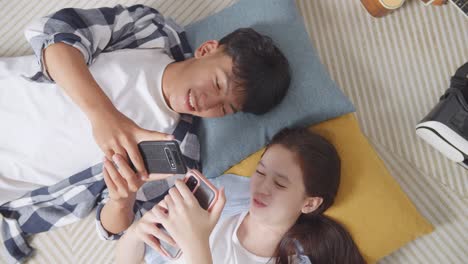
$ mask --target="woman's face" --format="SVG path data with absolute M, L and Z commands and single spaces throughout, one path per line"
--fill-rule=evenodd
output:
M 252 175 L 250 187 L 251 197 L 251 202 L 249 212 L 252 216 L 263 222 L 275 225 L 287 223 L 294 223 L 304 209 L 310 202 L 312 198 L 306 196 L 303 175 L 299 162 L 294 153 L 281 145 L 271 145 L 264 154 L 257 167 L 256 172 Z

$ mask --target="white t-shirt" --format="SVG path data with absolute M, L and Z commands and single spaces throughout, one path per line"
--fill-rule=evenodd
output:
M 262 264 L 275 262 L 275 258 L 263 257 L 258 256 L 250 252 L 242 246 L 238 238 L 237 233 L 238 229 L 248 212 L 244 212 L 242 213 L 228 218 L 216 226 L 210 239 L 210 246 L 214 263 L 238 264 L 243 263 Z
M 0 205 L 39 187 L 51 185 L 102 161 L 104 155 L 94 140 L 91 124 L 85 115 L 57 84 L 36 83 L 27 80 L 21 76 L 31 76 L 37 69 L 36 59 L 32 56 L 10 58 L 0 58 L 0 201 Z M 142 128 L 168 133 L 172 133 L 179 121 L 179 114 L 170 109 L 164 99 L 162 92 L 162 76 L 166 67 L 173 60 L 160 49 L 128 49 L 101 54 L 89 68 L 97 82 L 116 107 L 120 111 Z
M 210 246 L 213 262 L 213 263 L 234 264 L 245 264 L 249 263 L 256 264 L 269 264 L 274 263 L 275 259 L 257 256 L 246 249 L 242 246 L 237 236 L 237 230 L 248 212 L 247 211 L 219 221 L 212 233 L 210 237 Z M 181 264 L 185 263 L 183 254 L 179 259 L 172 261 L 160 256 L 153 250 L 146 246 L 145 257 L 145 263 L 150 263 Z

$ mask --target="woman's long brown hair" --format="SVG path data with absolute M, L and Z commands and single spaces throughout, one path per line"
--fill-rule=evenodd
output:
M 305 254 L 313 264 L 360 264 L 365 262 L 351 236 L 343 226 L 336 221 L 322 214 L 333 204 L 339 186 L 341 165 L 340 159 L 334 146 L 322 137 L 304 128 L 286 128 L 275 135 L 269 145 L 280 145 L 295 153 L 302 170 L 306 195 L 310 197 L 322 197 L 323 202 L 314 212 L 307 214 L 301 214 L 297 221 L 283 237 L 276 250 L 276 264 L 288 264 L 293 256 Z

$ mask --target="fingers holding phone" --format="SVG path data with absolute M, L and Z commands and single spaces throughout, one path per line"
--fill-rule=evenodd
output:
M 147 182 L 151 181 L 162 180 L 170 177 L 176 175 L 174 174 L 166 174 L 154 173 L 150 173 L 147 178 L 143 178 L 143 181 Z
M 142 218 L 135 223 L 133 228 L 130 229 L 139 239 L 155 250 L 162 255 L 166 255 L 166 253 L 161 247 L 161 242 L 165 243 L 174 247 L 178 247 L 176 243 L 162 228 L 160 224 L 158 224 L 160 220 L 155 213 L 155 210 L 160 210 L 163 214 L 165 211 L 165 209 L 157 205 L 152 209 L 145 213 Z
M 134 168 L 135 168 L 137 172 L 145 172 L 141 173 L 141 177 L 148 178 L 149 174 L 155 173 L 150 171 L 145 161 L 145 157 L 143 152 L 141 146 L 140 146 L 142 142 L 157 142 L 174 141 L 174 136 L 156 131 L 152 131 L 144 129 L 139 128 L 136 133 L 136 138 L 139 146 L 133 145 L 130 152 L 128 152 L 130 160 L 130 164 L 134 164 Z M 152 175 L 154 179 L 157 178 L 157 175 Z M 163 173 L 155 172 L 161 174 Z M 162 179 L 161 177 L 157 179 Z
M 218 222 L 224 208 L 226 201 L 225 190 L 223 186 L 219 191 L 218 197 L 214 204 L 213 205 L 210 214 L 210 222 L 212 226 L 212 230 L 214 227 L 217 223 Z
M 225 203 L 224 187 L 219 191 L 200 173 L 194 170 L 190 170 L 183 181 L 177 180 L 174 187 L 173 187 L 163 201 L 167 207 L 168 214 L 161 211 L 155 211 L 155 213 L 160 220 L 162 225 L 180 246 L 180 249 L 174 248 L 161 242 L 161 247 L 167 254 L 170 258 L 176 258 L 180 256 L 181 251 L 190 250 L 190 245 L 203 241 L 208 242 L 209 237 L 220 216 Z
M 169 141 L 163 140 L 158 141 L 143 141 L 138 144 L 138 149 L 141 156 L 145 168 L 149 173 L 148 177 L 143 178 L 144 181 L 151 181 L 164 179 L 177 174 L 184 174 L 188 171 L 184 161 L 183 155 L 180 149 L 178 142 L 174 140 Z M 135 171 L 137 170 L 133 163 L 130 163 L 131 168 Z
M 143 185 L 144 181 L 139 177 L 136 174 L 129 166 L 126 162 L 124 158 L 118 154 L 114 154 L 112 157 L 113 161 L 112 162 L 106 158 L 103 160 L 104 165 L 103 170 L 104 179 L 109 191 L 109 195 L 112 200 L 117 201 L 123 200 L 127 198 L 133 194 Z
M 94 111 L 90 118 L 93 129 L 93 135 L 97 144 L 101 149 L 107 158 L 111 161 L 113 154 L 118 154 L 135 165 L 136 170 L 140 176 L 147 176 L 148 173 L 145 168 L 142 157 L 138 150 L 137 143 L 146 140 L 158 140 L 162 141 L 167 140 L 173 140 L 174 136 L 154 131 L 150 131 L 142 128 L 123 114 L 113 107 L 102 111 Z
M 211 184 L 206 179 L 206 181 L 197 183 L 198 186 L 193 189 L 190 188 L 196 183 L 191 183 L 193 176 L 186 177 L 185 182 L 178 180 L 175 183 L 175 188 L 172 188 L 169 193 L 170 199 L 175 201 L 172 206 L 188 211 L 189 218 L 194 217 L 201 208 L 204 212 L 208 212 L 208 217 L 207 222 L 210 233 L 218 221 L 224 207 L 226 199 L 223 186 L 220 190 L 216 190 L 214 186 L 206 187 L 202 185 Z M 201 178 L 198 179 L 202 181 Z
M 143 141 L 138 144 L 138 148 L 144 163 L 145 168 L 149 173 L 151 175 L 150 179 L 161 179 L 164 175 L 183 174 L 187 173 L 187 168 L 185 164 L 184 158 L 177 141 L 173 140 L 174 141 Z M 137 171 L 136 167 L 131 162 L 131 167 L 136 171 Z M 153 175 L 151 174 L 162 174 L 160 175 Z
M 151 173 L 146 177 L 142 178 L 133 162 L 128 163 L 126 158 L 119 154 L 114 154 L 111 161 L 107 159 L 104 160 L 104 166 L 103 170 L 105 182 L 109 189 L 111 199 L 118 201 L 118 200 L 127 198 L 129 195 L 134 193 L 143 185 L 145 181 L 161 180 L 177 174 L 181 174 L 186 173 L 187 169 L 179 145 L 177 141 L 171 141 L 162 140 L 158 141 L 143 141 L 138 144 L 138 152 L 139 154 L 137 160 L 141 159 L 147 172 Z M 158 132 L 147 131 L 151 136 L 159 135 Z M 137 155 L 129 154 L 136 157 Z

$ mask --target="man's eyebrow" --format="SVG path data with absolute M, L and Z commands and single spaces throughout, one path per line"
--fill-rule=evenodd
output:
M 228 74 L 223 70 L 223 72 L 226 78 L 225 77 L 227 87 L 226 92 L 227 94 L 229 90 L 232 89 L 231 84 L 232 84 L 231 80 L 231 76 Z M 231 103 L 230 102 L 230 106 L 234 114 L 240 111 Z

